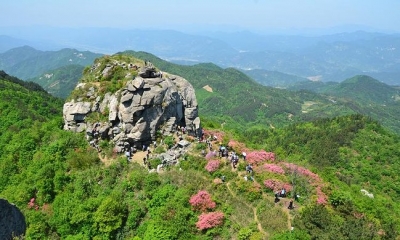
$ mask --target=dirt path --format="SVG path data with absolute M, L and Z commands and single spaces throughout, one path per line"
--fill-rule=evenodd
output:
M 280 207 L 276 205 L 282 205 L 281 208 L 282 211 L 287 214 L 287 225 L 289 230 L 290 230 L 292 226 L 291 223 L 293 219 L 293 216 L 291 215 L 291 211 L 294 211 L 289 209 L 288 210 L 289 201 L 290 203 L 290 198 L 280 198 L 280 202 L 275 204 L 275 207 Z M 263 198 L 263 199 L 267 199 L 270 201 L 275 201 L 275 197 L 269 196 L 265 193 L 262 194 Z
M 260 232 L 265 236 L 266 236 L 270 235 L 268 233 L 264 231 L 260 222 L 258 219 L 257 212 L 256 208 L 246 202 L 243 202 L 245 205 L 253 210 L 254 220 L 257 223 L 257 227 Z M 238 198 L 235 193 L 234 193 L 230 187 L 230 183 L 228 182 L 226 185 L 230 194 L 235 198 L 238 199 Z
M 287 226 L 289 230 L 290 230 L 292 226 L 291 224 L 292 220 L 292 214 L 291 216 L 290 211 L 287 207 L 289 203 L 290 199 L 288 198 L 281 198 L 281 202 L 282 204 L 281 208 L 284 213 L 286 213 L 287 217 Z M 245 202 L 242 202 L 245 204 L 250 208 L 253 210 L 254 220 L 257 224 L 257 228 L 263 235 L 268 237 L 269 235 L 262 227 L 261 223 L 258 218 L 257 213 L 257 209 L 251 205 Z M 238 177 L 244 177 L 241 175 L 243 175 L 239 170 L 238 172 L 238 168 L 233 168 L 233 167 L 229 160 L 225 160 L 230 162 L 229 163 L 230 167 L 231 165 L 231 170 L 232 172 L 236 172 Z M 230 187 L 230 183 L 228 182 L 226 183 L 228 190 L 233 197 L 238 199 L 238 198 L 235 193 L 234 193 Z M 263 193 L 262 195 L 263 199 L 268 199 L 268 200 L 273 202 L 275 199 L 271 196 L 266 195 L 268 194 Z M 217 146 L 218 145 L 214 140 L 213 145 L 213 150 L 214 150 L 218 151 Z M 278 207 L 280 206 L 275 206 Z
M 233 197 L 233 198 L 237 199 L 248 207 L 253 210 L 253 219 L 257 225 L 258 231 L 268 238 L 269 233 L 264 230 L 260 221 L 257 214 L 257 208 L 250 204 L 245 201 L 240 200 L 236 194 L 233 191 L 230 186 L 230 182 L 227 182 L 226 185 L 229 192 Z M 291 215 L 290 211 L 287 207 L 289 203 L 290 199 L 288 198 L 281 198 L 280 203 L 276 203 L 274 207 L 281 207 L 282 211 L 287 214 L 287 226 L 290 231 L 291 228 L 291 221 L 293 220 L 293 216 Z M 135 162 L 144 167 L 143 158 L 145 158 L 147 154 L 147 151 L 139 151 L 134 153 L 131 159 L 131 162 Z M 108 166 L 113 162 L 114 158 L 109 158 L 105 156 L 100 152 L 99 155 L 100 160 L 107 166 Z M 232 172 L 236 172 L 237 176 L 241 178 L 244 176 L 244 173 L 238 170 L 238 168 L 233 168 L 233 167 L 229 160 L 227 160 Z M 275 197 L 270 196 L 265 193 L 262 194 L 263 199 L 273 202 Z M 216 150 L 217 144 L 213 144 L 213 149 L 211 150 Z M 179 141 L 176 135 L 175 137 L 175 142 Z M 155 151 L 152 147 L 150 151 Z M 277 204 L 282 206 L 276 206 Z
M 144 166 L 143 162 L 143 158 L 145 158 L 147 154 L 147 152 L 145 151 L 139 151 L 132 155 L 131 162 L 136 162 L 141 165 Z M 109 158 L 101 152 L 100 153 L 99 151 L 98 156 L 101 162 L 102 162 L 106 165 L 104 166 L 108 166 L 116 159 L 112 158 Z
M 147 154 L 147 152 L 145 151 L 137 151 L 137 152 L 133 154 L 131 161 L 132 162 L 136 162 L 141 165 L 144 165 L 143 160 L 143 158 L 145 158 Z

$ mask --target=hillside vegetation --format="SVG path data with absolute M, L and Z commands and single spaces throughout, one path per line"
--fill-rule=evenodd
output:
M 351 115 L 292 124 L 281 128 L 271 128 L 260 125 L 231 131 L 220 129 L 218 123 L 211 120 L 223 116 L 229 109 L 218 112 L 207 110 L 204 106 L 200 109 L 209 115 L 208 125 L 205 129 L 205 138 L 216 136 L 217 140 L 212 140 L 214 151 L 221 144 L 238 153 L 247 152 L 247 161 L 241 159 L 235 170 L 228 161 L 213 154 L 204 143 L 199 143 L 189 136 L 183 135 L 193 146 L 192 150 L 179 160 L 179 165 L 166 167 L 161 173 L 151 173 L 139 162 L 127 162 L 126 157 L 116 155 L 106 141 L 100 144 L 103 150 L 100 154 L 88 144 L 83 135 L 61 130 L 61 102 L 47 94 L 35 84 L 28 84 L 2 73 L 0 80 L 1 87 L 0 184 L 0 196 L 16 204 L 23 212 L 26 217 L 28 228 L 25 236 L 30 239 L 247 239 L 394 239 L 399 235 L 400 227 L 398 172 L 400 168 L 400 138 L 369 118 L 361 115 Z M 219 75 L 231 71 L 241 77 L 241 73 L 234 70 L 222 70 L 212 65 L 201 65 L 211 74 Z M 288 192 L 288 196 L 275 203 L 273 193 L 284 186 Z M 299 195 L 293 210 L 287 208 L 290 198 Z M 248 162 L 253 164 L 253 174 L 246 173 L 245 167 Z M 167 146 L 161 144 L 152 152 L 163 152 Z M 165 145 L 175 141 L 173 137 L 162 139 Z M 206 156 L 202 155 L 201 150 L 208 152 Z M 157 159 L 151 159 L 151 163 L 157 163 Z M 104 82 L 113 82 L 111 77 Z
M 400 92 L 398 88 L 381 82 L 369 76 L 363 75 L 358 75 L 339 83 L 306 82 L 290 88 L 293 90 L 306 89 L 326 96 L 341 104 L 343 104 L 358 113 L 369 116 L 376 120 L 378 120 L 385 126 L 393 130 L 397 133 L 400 133 L 400 129 L 397 120 L 400 116 L 400 112 L 397 110 L 400 106 Z
M 66 65 L 53 70 L 46 71 L 46 73 L 38 76 L 34 78 L 28 79 L 28 80 L 36 83 L 43 87 L 46 91 L 54 96 L 59 97 L 63 99 L 67 98 L 75 87 L 77 83 L 82 76 L 83 71 L 85 66 L 77 65 Z

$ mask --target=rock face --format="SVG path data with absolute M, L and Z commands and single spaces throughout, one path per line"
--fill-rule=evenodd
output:
M 158 134 L 168 135 L 174 132 L 178 126 L 185 127 L 188 133 L 197 136 L 201 135 L 200 120 L 198 116 L 198 107 L 194 89 L 188 81 L 181 77 L 156 71 L 151 63 L 146 62 L 146 64 L 134 79 L 127 81 L 126 85 L 114 93 L 107 92 L 103 96 L 100 92 L 101 87 L 96 87 L 96 83 L 79 83 L 75 90 L 80 93 L 79 98 L 65 103 L 63 109 L 64 129 L 79 132 L 87 131 L 88 139 L 97 138 L 112 140 L 115 144 L 115 152 L 122 152 L 127 146 L 140 147 L 154 141 Z M 93 121 L 89 116 L 96 113 L 107 116 L 107 120 Z M 91 70 L 96 70 L 97 65 L 92 66 Z M 113 68 L 109 64 L 106 68 Z M 104 70 L 99 69 L 103 74 Z
M 25 218 L 18 208 L 14 205 L 9 203 L 7 200 L 1 199 L 0 200 L 0 239 L 8 240 L 9 239 L 13 239 L 13 237 L 16 237 L 21 236 L 25 234 L 26 226 Z

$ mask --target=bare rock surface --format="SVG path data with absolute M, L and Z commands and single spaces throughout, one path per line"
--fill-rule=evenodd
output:
M 125 86 L 113 93 L 100 91 L 101 87 L 88 87 L 83 83 L 78 84 L 75 90 L 81 94 L 72 100 L 65 103 L 63 109 L 64 129 L 77 132 L 86 132 L 89 142 L 94 138 L 109 139 L 114 143 L 116 152 L 123 152 L 127 146 L 139 148 L 143 145 L 147 145 L 156 139 L 157 134 L 170 135 L 179 127 L 185 127 L 188 134 L 195 136 L 201 136 L 200 120 L 198 116 L 198 107 L 194 89 L 190 83 L 182 77 L 157 71 L 151 63 L 147 62 L 145 66 L 139 71 L 137 76 L 126 82 Z M 102 76 L 112 77 L 110 71 L 123 64 L 116 63 L 113 65 L 109 63 L 101 72 Z M 97 121 L 87 120 L 91 114 L 98 114 L 105 115 L 107 120 Z M 95 70 L 99 65 L 94 64 L 91 69 Z M 129 66 L 128 63 L 122 66 Z M 102 84 L 98 82 L 92 84 Z

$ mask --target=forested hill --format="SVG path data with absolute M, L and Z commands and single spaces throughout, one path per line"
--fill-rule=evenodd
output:
M 397 102 L 400 100 L 400 91 L 392 87 L 369 76 L 363 75 L 358 75 L 351 78 L 347 79 L 340 83 L 336 85 L 332 85 L 323 92 L 329 94 L 336 96 L 354 100 L 360 103 L 369 104 L 389 104 Z
M 237 138 L 235 133 L 219 128 L 205 128 L 205 138 L 216 136 L 210 149 L 205 142 L 200 143 L 186 134 L 182 135 L 192 146 L 190 151 L 179 159 L 179 165 L 165 166 L 160 173 L 153 173 L 162 160 L 150 157 L 148 169 L 139 161 L 128 162 L 125 156 L 116 154 L 106 138 L 100 141 L 101 153 L 90 146 L 84 135 L 62 130 L 61 113 L 62 102 L 42 91 L 32 91 L 12 81 L 1 79 L 0 106 L 0 196 L 17 205 L 26 217 L 27 224 L 26 239 L 133 239 L 137 240 L 170 239 L 248 239 L 261 240 L 266 238 L 276 240 L 293 239 L 394 239 L 399 236 L 400 224 L 399 199 L 400 143 L 399 137 L 390 133 L 378 123 L 363 115 L 352 115 L 333 118 L 325 118 L 274 129 L 260 125 L 240 130 L 242 139 Z M 214 155 L 220 144 L 239 154 L 244 151 L 248 153 L 246 160 L 240 159 L 236 169 L 225 159 Z M 152 153 L 165 153 L 170 144 L 174 145 L 176 141 L 173 136 L 158 136 L 157 147 L 151 146 Z M 289 194 L 276 200 L 274 194 L 284 186 Z M 298 194 L 294 209 L 288 209 L 289 200 Z M 253 173 L 246 172 L 247 163 L 253 163 Z M 214 65 L 202 65 L 207 69 L 212 69 Z M 201 151 L 209 151 L 205 157 Z
M 320 93 L 301 90 L 296 92 L 264 86 L 259 84 L 238 70 L 231 68 L 223 69 L 211 63 L 205 63 L 192 66 L 182 66 L 165 61 L 145 52 L 126 51 L 122 54 L 129 54 L 141 59 L 146 59 L 152 62 L 159 68 L 165 71 L 182 76 L 190 81 L 195 88 L 199 103 L 201 116 L 206 120 L 210 119 L 218 124 L 224 123 L 225 128 L 236 129 L 239 133 L 241 128 L 250 128 L 260 125 L 273 128 L 286 126 L 295 122 L 302 122 L 320 118 L 342 116 L 350 114 L 363 114 L 381 122 L 385 126 L 399 134 L 400 126 L 398 120 L 400 116 L 398 109 L 400 102 L 393 88 L 367 76 L 357 76 L 352 80 L 348 80 L 335 89 L 336 84 L 330 84 L 322 88 Z M 382 107 L 383 95 L 386 100 L 386 105 Z M 331 92 L 322 92 L 331 87 Z M 364 101 L 367 97 L 371 97 L 368 101 Z
M 273 127 L 277 127 L 286 125 L 294 121 L 299 121 L 311 119 L 317 117 L 332 117 L 342 114 L 355 113 L 351 109 L 342 105 L 334 104 L 327 98 L 314 93 L 308 92 L 295 93 L 281 89 L 263 86 L 259 84 L 241 72 L 233 68 L 223 69 L 211 63 L 205 63 L 192 66 L 183 66 L 171 63 L 160 59 L 150 54 L 143 52 L 126 51 L 122 54 L 130 54 L 141 59 L 146 59 L 152 62 L 159 68 L 165 71 L 182 76 L 190 81 L 196 90 L 196 95 L 199 101 L 200 113 L 204 116 L 211 116 L 220 123 L 225 122 L 226 126 L 233 125 L 240 128 L 251 125 L 258 124 L 269 125 Z M 308 102 L 312 102 L 312 108 L 304 105 Z
M 39 84 L 29 81 L 24 81 L 17 78 L 9 75 L 5 72 L 1 70 L 0 71 L 0 78 L 3 82 L 7 81 L 8 82 L 14 83 L 33 91 L 41 91 L 46 92 Z
M 358 113 L 370 116 L 395 132 L 400 134 L 400 124 L 397 120 L 400 116 L 398 109 L 400 101 L 395 89 L 367 76 L 357 76 L 338 84 L 329 84 L 316 86 L 314 82 L 311 89 L 318 92 L 313 92 L 301 90 L 296 92 L 264 86 L 259 84 L 241 72 L 231 68 L 223 69 L 211 63 L 205 63 L 192 66 L 184 66 L 171 63 L 144 52 L 127 51 L 120 54 L 130 54 L 142 59 L 150 60 L 161 70 L 185 77 L 195 87 L 200 106 L 200 113 L 205 123 L 212 122 L 218 125 L 223 124 L 227 128 L 235 129 L 248 128 L 258 125 L 268 126 L 272 128 L 286 126 L 294 122 L 299 122 L 326 117 L 332 117 Z M 88 52 L 80 52 L 70 49 L 65 49 L 54 52 L 42 52 L 29 47 L 20 47 L 0 55 L 0 64 L 18 73 L 24 72 L 36 77 L 28 79 L 40 84 L 47 91 L 54 95 L 66 99 L 82 75 L 82 67 L 93 63 L 93 59 L 98 55 Z M 284 76 L 274 73 L 270 77 L 284 79 L 291 76 Z
M 80 51 L 73 49 L 63 49 L 56 51 L 40 51 L 28 46 L 15 48 L 3 53 L 0 53 L 0 69 L 5 71 L 10 74 L 24 80 L 35 77 L 39 75 L 44 74 L 48 71 L 67 65 L 77 65 L 86 66 L 91 64 L 95 58 L 102 56 L 102 54 L 98 54 L 87 51 Z
M 61 99 L 58 99 L 52 96 L 45 91 L 36 83 L 23 81 L 9 75 L 2 71 L 0 71 L 0 118 L 0 131 L 5 132 L 10 127 L 17 128 L 24 127 L 22 128 L 29 127 L 35 120 L 42 121 L 48 120 L 56 116 L 61 114 L 62 106 L 63 103 Z
M 40 84 L 48 92 L 54 96 L 66 99 L 70 94 L 75 87 L 77 83 L 82 76 L 82 71 L 83 73 L 84 66 L 75 64 L 71 65 L 66 65 L 55 69 L 49 70 L 42 74 L 33 78 L 27 80 Z

